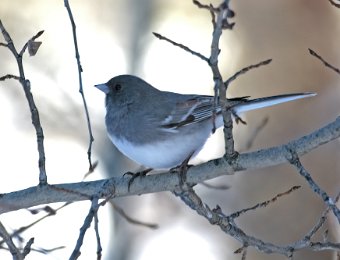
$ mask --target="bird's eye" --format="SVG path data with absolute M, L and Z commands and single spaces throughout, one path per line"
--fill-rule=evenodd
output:
M 115 86 L 115 90 L 118 91 L 123 87 L 119 84 L 116 84 Z

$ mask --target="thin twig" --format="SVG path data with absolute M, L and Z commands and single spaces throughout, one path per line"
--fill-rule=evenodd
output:
M 317 58 L 327 67 L 331 69 L 337 73 L 340 74 L 340 70 L 326 61 L 318 54 L 316 52 L 309 48 L 310 49 L 308 49 L 311 55 Z
M 20 77 L 15 75 L 9 74 L 6 75 L 1 77 L 0 76 L 0 81 L 3 81 L 9 79 L 14 79 L 19 81 L 20 79 Z
M 207 5 L 203 4 L 196 0 L 193 0 L 193 4 L 194 4 L 199 8 L 205 9 L 209 10 L 209 11 L 213 9 L 213 11 L 217 11 L 217 8 L 215 8 L 211 5 Z
M 83 88 L 82 78 L 82 74 L 83 70 L 81 65 L 79 51 L 78 52 L 78 47 L 76 31 L 76 27 L 70 5 L 68 0 L 64 0 L 64 4 L 67 10 L 70 20 L 72 27 L 73 37 L 75 50 L 75 54 L 77 63 L 78 71 L 79 87 L 79 91 L 81 95 L 85 112 L 87 123 L 89 138 L 89 145 L 87 153 L 88 155 L 89 167 L 89 171 L 92 171 L 93 168 L 91 156 L 92 152 L 92 144 L 94 141 L 94 136 L 93 138 L 91 123 L 87 105 Z
M 25 257 L 30 253 L 32 244 L 34 243 L 34 238 L 32 238 L 34 237 L 30 238 L 28 242 L 26 244 L 23 250 L 23 256 Z
M 188 47 L 184 45 L 171 40 L 170 39 L 166 37 L 161 35 L 161 34 L 153 32 L 153 35 L 159 39 L 162 40 L 164 40 L 186 51 L 190 53 L 195 56 L 199 57 L 200 58 L 208 63 L 209 63 L 209 59 L 200 53 L 195 51 L 194 51 Z
M 22 86 L 25 93 L 26 98 L 28 102 L 31 113 L 32 123 L 34 126 L 36 132 L 39 157 L 38 161 L 39 171 L 39 185 L 47 185 L 47 176 L 45 166 L 45 160 L 44 139 L 44 135 L 42 127 L 40 121 L 39 113 L 34 101 L 34 99 L 31 90 L 31 84 L 29 80 L 25 78 L 24 68 L 22 60 L 23 54 L 27 47 L 25 47 L 28 43 L 25 44 L 20 53 L 18 53 L 10 36 L 0 20 L 0 28 L 5 40 L 7 44 L 8 49 L 11 51 L 17 62 L 18 67 L 19 71 L 19 79 L 18 79 Z M 38 38 L 44 31 L 41 31 L 34 36 L 30 40 Z
M 329 213 L 330 209 L 330 207 L 327 207 L 322 214 L 318 221 L 310 231 L 306 234 L 302 240 L 305 241 L 310 241 L 313 235 L 314 236 L 318 230 L 322 227 L 325 222 L 327 218 L 327 214 Z M 340 192 L 339 192 L 335 199 L 335 204 L 338 201 L 340 196 Z M 324 242 L 326 242 L 325 235 L 324 237 Z
M 34 41 L 44 33 L 44 30 L 42 30 L 40 31 L 28 41 L 25 44 L 22 48 L 19 54 L 20 56 L 24 56 L 23 55 L 29 45 L 29 43 Z
M 272 59 L 269 59 L 262 61 L 256 64 L 250 65 L 238 71 L 233 75 L 227 79 L 224 83 L 225 86 L 228 90 L 228 87 L 232 81 L 234 81 L 240 76 L 244 74 L 253 69 L 258 68 L 262 66 L 267 65 L 270 63 L 271 63 Z
M 293 149 L 289 149 L 291 150 L 288 150 L 289 155 L 287 155 L 287 159 L 290 163 L 292 165 L 296 168 L 301 176 L 304 177 L 311 188 L 315 193 L 319 195 L 326 204 L 333 212 L 339 223 L 340 225 L 340 211 L 333 199 L 316 183 L 308 172 L 303 166 L 301 163 L 297 154 Z
M 285 192 L 277 194 L 276 196 L 271 199 L 257 204 L 251 207 L 243 209 L 234 213 L 231 214 L 227 217 L 234 219 L 249 211 L 254 210 L 261 207 L 265 207 L 272 203 L 276 202 L 278 198 L 283 197 L 281 196 L 287 195 L 296 190 L 300 188 L 302 186 L 294 186 Z
M 94 219 L 94 228 L 96 236 L 97 246 L 97 260 L 100 260 L 102 257 L 102 249 L 100 236 L 99 232 L 98 223 L 99 222 L 98 217 L 98 212 L 95 212 Z

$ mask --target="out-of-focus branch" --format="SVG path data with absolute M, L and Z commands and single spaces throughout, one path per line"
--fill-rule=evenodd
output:
M 122 217 L 129 223 L 135 225 L 143 226 L 149 228 L 154 229 L 158 229 L 158 224 L 142 222 L 142 221 L 134 219 L 127 214 L 124 210 L 111 200 L 110 199 L 110 203 L 116 212 Z
M 249 137 L 245 144 L 243 149 L 246 151 L 250 149 L 253 145 L 253 144 L 256 139 L 258 135 L 265 127 L 269 121 L 269 117 L 267 116 L 266 116 L 257 124 L 249 135 Z
M 3 36 L 7 44 L 1 44 L 10 50 L 15 58 L 18 66 L 19 73 L 19 77 L 12 75 L 7 75 L 1 78 L 3 80 L 13 78 L 19 80 L 23 88 L 30 109 L 32 121 L 36 132 L 39 157 L 38 163 L 39 169 L 39 185 L 47 185 L 47 178 L 45 166 L 44 134 L 40 121 L 39 113 L 34 100 L 31 90 L 31 84 L 29 80 L 25 78 L 23 63 L 22 61 L 23 55 L 28 46 L 29 42 L 35 42 L 33 41 L 42 35 L 43 31 L 38 32 L 35 36 L 33 36 L 23 47 L 19 54 L 9 34 L 0 20 L 0 28 Z
M 53 209 L 47 206 L 43 209 L 47 214 L 29 224 L 25 226 L 23 226 L 17 229 L 12 233 L 10 235 L 11 238 L 18 238 L 22 233 L 36 225 L 41 222 L 45 219 L 49 217 L 53 216 L 61 209 L 70 204 L 71 203 L 65 203 L 65 204 L 61 206 L 56 209 Z M 0 248 L 5 241 L 6 240 L 1 240 L 3 241 L 0 241 Z M 33 214 L 37 211 L 35 210 L 30 210 L 32 214 Z M 34 213 L 32 213 L 33 211 Z
M 1 77 L 0 76 L 0 81 L 3 81 L 9 79 L 14 79 L 19 81 L 20 79 L 20 77 L 15 75 L 9 74 L 6 75 Z
M 330 3 L 334 6 L 338 8 L 340 8 L 340 3 L 336 3 L 335 0 L 329 0 Z
M 33 237 L 29 239 L 25 246 L 23 250 L 23 256 L 25 257 L 30 253 L 32 249 L 31 247 L 34 242 L 34 238 Z
M 23 260 L 24 258 L 24 257 L 20 251 L 15 245 L 12 240 L 11 236 L 10 236 L 5 228 L 1 222 L 0 223 L 0 236 L 3 238 L 7 245 L 11 254 L 12 254 L 14 260 Z
M 94 136 L 93 138 L 91 123 L 89 114 L 86 100 L 83 88 L 82 75 L 83 70 L 81 64 L 80 60 L 80 56 L 78 48 L 76 29 L 76 25 L 73 17 L 71 8 L 68 0 L 64 0 L 64 4 L 67 10 L 70 20 L 72 26 L 72 30 L 74 43 L 75 51 L 75 55 L 77 63 L 78 71 L 79 87 L 79 91 L 81 95 L 85 112 L 87 123 L 89 138 L 89 145 L 87 153 L 88 154 L 89 168 L 90 173 L 94 170 L 94 166 L 93 166 L 91 157 L 92 151 L 92 144 L 94 141 Z

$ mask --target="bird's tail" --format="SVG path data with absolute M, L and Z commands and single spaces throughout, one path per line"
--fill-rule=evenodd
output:
M 245 102 L 234 106 L 233 108 L 233 112 L 237 115 L 239 115 L 245 112 L 271 106 L 286 102 L 309 97 L 316 96 L 316 93 L 310 92 L 306 92 L 304 93 L 287 94 L 281 95 L 273 96 L 254 99 L 248 100 Z

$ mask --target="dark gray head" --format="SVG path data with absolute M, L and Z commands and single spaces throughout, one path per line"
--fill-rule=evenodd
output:
M 103 91 L 106 95 L 106 106 L 111 103 L 112 104 L 118 105 L 122 104 L 126 104 L 147 98 L 146 94 L 151 97 L 159 91 L 143 80 L 135 76 L 129 75 L 121 75 L 115 77 L 111 79 L 106 83 L 95 85 L 99 90 Z

